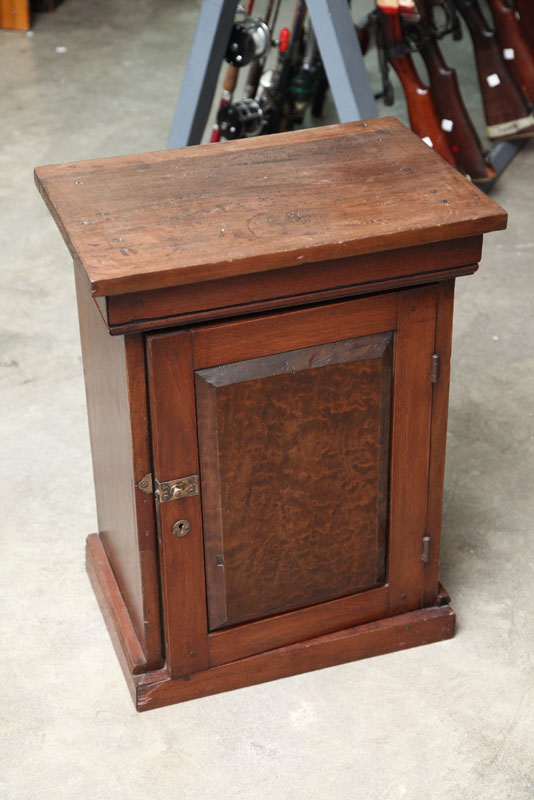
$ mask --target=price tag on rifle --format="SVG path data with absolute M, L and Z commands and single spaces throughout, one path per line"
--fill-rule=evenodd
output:
M 486 79 L 488 85 L 492 88 L 494 88 L 500 85 L 501 81 L 499 77 L 496 73 L 495 73 L 488 75 Z
M 515 60 L 515 52 L 513 48 L 504 48 L 503 53 L 504 59 L 507 60 L 512 61 L 510 60 Z

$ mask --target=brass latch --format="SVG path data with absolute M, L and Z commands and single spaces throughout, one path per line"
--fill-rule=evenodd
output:
M 155 481 L 156 486 L 155 497 L 161 503 L 192 496 L 199 495 L 199 475 L 193 475 L 162 482 Z

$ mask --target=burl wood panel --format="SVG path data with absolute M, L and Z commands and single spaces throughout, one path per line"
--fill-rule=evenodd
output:
M 252 273 L 480 234 L 506 226 L 506 213 L 427 147 L 418 137 L 393 118 L 379 118 L 220 144 L 38 168 L 35 173 L 38 186 L 73 254 L 81 260 L 95 295 L 112 295 L 154 289 Z
M 317 346 L 198 371 L 196 377 L 209 626 L 214 629 L 362 591 L 384 581 L 387 516 L 388 460 L 391 387 L 392 333 L 388 333 Z

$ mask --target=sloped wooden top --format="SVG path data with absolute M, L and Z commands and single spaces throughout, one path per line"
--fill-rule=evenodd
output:
M 206 280 L 474 235 L 506 227 L 507 214 L 438 156 L 414 134 L 394 118 L 379 118 L 361 122 L 354 122 L 246 140 L 36 168 L 36 182 L 71 251 L 86 272 L 95 296 L 154 289 Z

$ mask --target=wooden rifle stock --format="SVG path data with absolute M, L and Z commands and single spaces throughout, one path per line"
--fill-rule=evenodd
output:
M 488 0 L 493 15 L 498 39 L 508 68 L 528 104 L 534 106 L 534 58 L 526 41 L 521 33 L 521 25 L 515 14 L 514 10 L 506 0 Z
M 403 35 L 398 5 L 394 6 L 391 1 L 377 0 L 378 18 L 382 39 L 388 60 L 398 76 L 405 95 L 411 128 L 424 141 L 431 146 L 447 161 L 454 166 L 458 165 L 446 136 L 441 127 L 431 93 L 428 87 L 423 84 L 417 72 Z
M 420 24 L 421 32 L 419 49 L 428 71 L 434 103 L 440 120 L 442 129 L 446 132 L 454 154 L 464 171 L 476 182 L 486 182 L 495 179 L 496 173 L 489 159 L 489 154 L 485 152 L 463 101 L 457 78 L 456 71 L 446 64 L 436 38 L 429 24 L 429 0 L 419 0 L 417 6 L 421 19 Z
M 520 20 L 521 30 L 524 37 L 533 54 L 534 54 L 534 4 L 532 0 L 515 0 L 515 7 L 520 16 Z
M 489 27 L 480 7 L 478 0 L 454 0 L 455 5 L 467 24 L 473 42 L 479 80 L 487 124 L 488 139 L 494 141 L 534 136 L 534 118 L 529 112 L 526 102 L 508 70 L 500 49 L 495 32 Z

